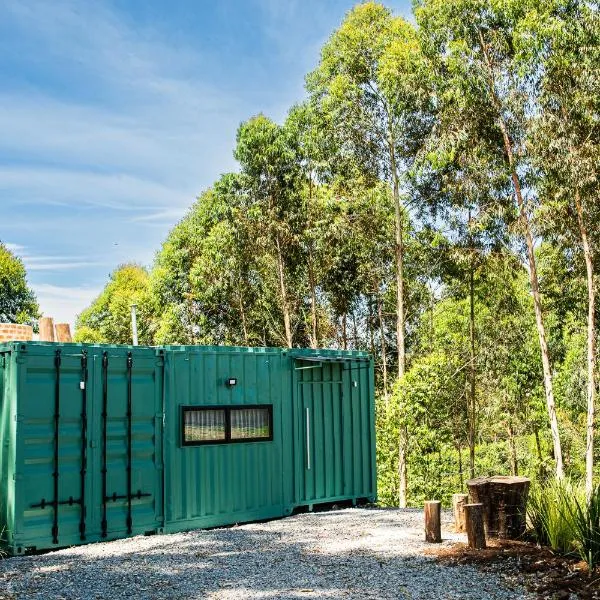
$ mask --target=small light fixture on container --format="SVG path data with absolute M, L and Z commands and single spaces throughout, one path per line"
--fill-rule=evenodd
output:
M 226 379 L 226 383 L 227 387 L 233 387 L 237 385 L 237 378 L 231 377 Z

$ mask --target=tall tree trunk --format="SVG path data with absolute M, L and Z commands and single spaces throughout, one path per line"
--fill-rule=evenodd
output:
M 355 311 L 352 312 L 353 332 L 353 340 L 354 348 L 352 349 L 357 350 L 359 347 L 359 339 L 357 322 L 356 315 Z
M 406 366 L 405 347 L 405 326 L 404 303 L 404 286 L 403 267 L 404 253 L 403 230 L 403 213 L 400 199 L 398 171 L 392 132 L 390 131 L 388 140 L 392 178 L 392 183 L 395 214 L 395 250 L 396 272 L 397 302 L 397 343 L 398 365 L 398 377 L 404 376 Z
M 347 328 L 347 314 L 345 311 L 342 317 L 342 348 L 343 350 L 347 350 L 348 343 Z
M 317 301 L 316 298 L 316 287 L 314 275 L 312 251 L 311 253 L 310 251 L 308 259 L 308 271 L 309 283 L 311 298 L 311 334 L 310 338 L 311 348 L 317 349 L 319 344 L 318 331 Z
M 408 433 L 405 426 L 400 426 L 399 451 L 399 461 L 398 465 L 399 479 L 399 508 L 406 508 L 407 504 L 407 455 Z
M 578 189 L 575 194 L 575 203 L 586 268 L 586 279 L 588 294 L 587 351 L 587 418 L 586 441 L 586 495 L 589 501 L 593 491 L 594 443 L 595 427 L 596 368 L 595 314 L 595 299 L 593 258 L 588 236 L 583 209 Z
M 544 472 L 543 460 L 544 462 L 539 436 L 539 432 L 537 426 L 534 430 L 534 434 L 539 464 L 538 474 L 541 480 L 543 476 Z
M 516 445 L 514 433 L 514 428 L 512 422 L 509 422 L 507 428 L 509 445 L 510 453 L 511 475 L 518 476 L 518 461 Z
M 380 298 L 378 296 L 377 300 L 377 304 L 379 323 L 380 328 L 381 346 L 383 381 L 384 395 L 387 405 L 388 399 L 387 367 L 387 351 L 385 337 L 385 331 L 383 318 L 382 303 Z
M 469 385 L 470 389 L 469 400 L 469 465 L 471 478 L 475 478 L 475 452 L 476 430 L 476 376 L 475 353 L 475 316 L 474 293 L 474 275 L 473 254 L 474 250 L 471 246 L 471 255 L 469 275 L 469 293 L 470 315 L 469 324 L 470 346 Z M 469 222 L 470 220 L 470 210 L 469 212 Z
M 249 341 L 247 327 L 246 317 L 244 304 L 242 295 L 240 290 L 238 288 L 238 297 L 240 317 L 242 325 L 245 346 L 249 346 Z
M 371 297 L 368 302 L 369 309 L 368 316 L 368 322 L 367 320 L 368 328 L 368 334 L 370 346 L 370 353 L 374 358 L 376 354 L 375 351 L 374 328 L 374 324 L 373 303 Z
M 458 448 L 458 464 L 459 470 L 460 488 L 461 492 L 464 488 L 463 464 L 462 459 L 462 448 L 459 443 Z
M 530 283 L 534 304 L 535 315 L 542 361 L 547 411 L 549 419 L 554 451 L 556 477 L 561 480 L 564 475 L 561 443 L 553 391 L 552 374 L 544 322 L 532 233 L 514 157 L 513 147 L 503 115 L 502 106 L 495 89 L 495 78 L 493 68 L 481 30 L 479 30 L 479 36 L 483 53 L 488 70 L 489 84 L 493 102 L 497 111 L 498 123 L 503 138 L 504 148 L 509 167 L 515 195 L 524 232 L 528 258 Z
M 276 239 L 277 260 L 279 284 L 281 300 L 281 306 L 283 315 L 285 335 L 285 340 L 288 348 L 293 347 L 293 341 L 291 325 L 291 321 L 285 278 L 284 261 L 279 237 L 277 234 Z

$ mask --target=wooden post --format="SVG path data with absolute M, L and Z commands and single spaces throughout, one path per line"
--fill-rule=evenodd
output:
M 54 328 L 54 323 L 52 317 L 41 317 L 39 320 L 39 341 L 53 342 L 55 341 Z
M 453 494 L 452 499 L 454 519 L 455 531 L 458 532 L 466 532 L 465 524 L 464 505 L 468 503 L 468 494 L 459 493 L 457 494 Z
M 468 542 L 469 547 L 475 549 L 482 549 L 486 548 L 486 542 L 484 526 L 484 518 L 483 505 L 479 503 L 475 504 L 465 504 L 464 507 L 465 520 Z
M 72 342 L 72 338 L 70 330 L 70 325 L 67 323 L 58 323 L 55 325 L 56 333 L 56 341 L 61 342 L 66 342 L 64 343 Z
M 441 501 L 426 501 L 424 507 L 425 531 L 425 538 L 426 542 L 434 543 L 438 543 L 442 541 L 441 534 Z

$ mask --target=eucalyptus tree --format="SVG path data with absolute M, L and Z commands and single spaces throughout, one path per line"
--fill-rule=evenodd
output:
M 395 216 L 396 324 L 398 362 L 398 374 L 402 377 L 406 368 L 405 335 L 404 224 L 406 217 L 403 191 L 407 184 L 406 174 L 420 139 L 425 120 L 421 118 L 421 109 L 429 96 L 423 93 L 420 79 L 427 73 L 419 49 L 419 42 L 414 28 L 406 21 L 393 15 L 387 8 L 372 1 L 358 5 L 349 12 L 339 29 L 335 31 L 322 49 L 320 64 L 307 78 L 307 86 L 311 99 L 326 116 L 338 151 L 336 159 L 343 163 L 350 162 L 368 178 L 388 180 L 391 185 Z
M 546 8 L 547 4 L 529 0 L 422 0 L 417 6 L 415 12 L 426 47 L 438 75 L 437 82 L 438 118 L 453 124 L 456 139 L 466 138 L 473 152 L 483 151 L 495 157 L 496 163 L 504 161 L 506 168 L 506 181 L 510 183 L 525 247 L 542 361 L 546 404 L 553 442 L 557 477 L 563 477 L 563 458 L 552 381 L 552 374 L 542 302 L 536 264 L 534 236 L 532 231 L 529 198 L 526 176 L 529 166 L 525 147 L 528 115 L 531 109 L 532 87 L 532 73 L 524 68 L 520 56 L 530 40 L 524 24 Z
M 543 192 L 544 199 L 539 218 L 546 232 L 571 248 L 579 248 L 585 266 L 587 293 L 587 393 L 586 454 L 586 490 L 589 498 L 593 489 L 595 414 L 597 382 L 596 351 L 596 287 L 594 265 L 598 247 L 594 235 L 600 223 L 600 120 L 600 17 L 597 9 L 589 3 L 576 1 L 568 4 L 564 10 L 551 15 L 534 29 L 536 43 L 532 45 L 532 59 L 543 71 L 540 88 L 540 108 L 533 122 L 529 143 L 529 148 L 539 175 L 538 185 Z
M 283 326 L 282 341 L 290 348 L 294 342 L 294 331 L 297 325 L 297 308 L 294 295 L 290 291 L 297 268 L 301 266 L 300 256 L 299 233 L 304 221 L 300 191 L 300 168 L 288 131 L 263 115 L 257 115 L 239 126 L 234 156 L 240 163 L 245 187 L 250 197 L 249 204 L 250 217 L 255 223 L 255 242 L 257 249 L 265 252 L 267 256 L 272 256 L 275 262 Z
M 0 242 L 0 321 L 12 323 L 34 324 L 39 316 L 39 307 L 34 293 L 28 285 L 25 267 L 21 259 L 14 255 L 4 243 Z

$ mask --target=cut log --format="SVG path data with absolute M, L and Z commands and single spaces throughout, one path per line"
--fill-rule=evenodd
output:
M 464 506 L 468 501 L 468 494 L 459 493 L 457 494 L 453 494 L 452 498 L 454 519 L 455 531 L 458 532 L 465 532 L 465 523 Z
M 70 325 L 67 323 L 58 323 L 55 325 L 56 333 L 56 340 L 59 342 L 69 343 L 72 342 L 72 338 L 70 330 Z
M 441 501 L 426 501 L 424 507 L 425 531 L 425 538 L 426 542 L 434 543 L 438 543 L 442 541 L 441 534 Z
M 486 543 L 484 523 L 484 514 L 483 505 L 479 503 L 475 503 L 473 504 L 465 504 L 464 508 L 466 529 L 469 547 L 475 549 L 482 549 L 486 548 Z
M 495 476 L 472 479 L 467 482 L 471 503 L 481 503 L 483 507 L 485 531 L 488 537 L 497 537 L 505 539 L 517 539 L 524 534 L 526 526 L 526 508 L 530 482 L 529 478 L 514 476 Z
M 39 320 L 39 340 L 47 342 L 55 342 L 54 323 L 52 317 L 41 317 Z

